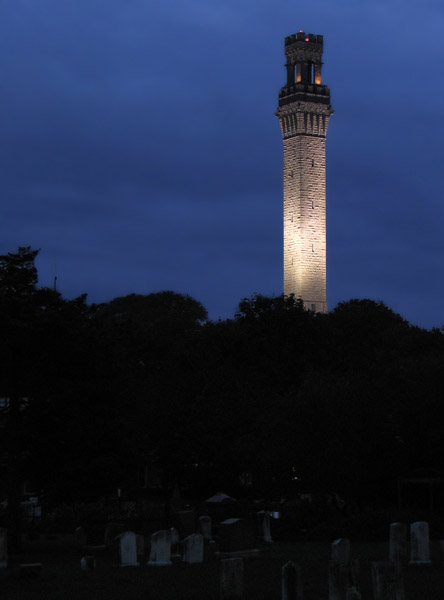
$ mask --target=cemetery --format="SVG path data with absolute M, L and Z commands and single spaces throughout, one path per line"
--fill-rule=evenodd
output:
M 1 597 L 10 600 L 73 598 L 134 599 L 143 598 L 158 599 L 283 600 L 404 600 L 442 598 L 444 587 L 444 542 L 430 536 L 429 522 L 420 521 L 410 523 L 392 522 L 387 529 L 385 540 L 365 541 L 339 537 L 333 540 L 286 539 L 277 511 L 259 510 L 237 518 L 231 517 L 215 523 L 208 514 L 198 515 L 197 507 L 188 506 L 179 516 L 180 528 L 172 527 L 150 533 L 125 530 L 125 522 L 109 522 L 103 528 L 101 541 L 80 525 L 71 533 L 23 535 L 23 551 L 16 555 L 8 554 L 6 529 L 0 529 L 0 577 Z M 231 510 L 239 510 L 239 505 L 234 503 Z
M 0 472 L 0 598 L 8 600 L 57 600 L 61 598 L 117 600 L 323 600 L 442 600 L 444 589 L 444 443 L 441 412 L 444 332 L 416 329 L 382 304 L 366 300 L 343 303 L 327 315 L 308 311 L 293 297 L 243 299 L 233 320 L 211 323 L 203 306 L 192 298 L 169 292 L 119 298 L 99 306 L 87 307 L 84 297 L 67 302 L 54 291 L 36 287 L 35 251 L 25 248 L 1 259 L 0 271 L 4 276 L 1 316 L 10 335 L 2 347 L 3 391 L 0 400 L 1 455 Z M 13 380 L 18 356 L 22 380 Z M 16 295 L 16 275 L 22 283 L 22 295 Z M 16 303 L 21 306 L 21 320 L 16 318 Z M 7 392 L 17 385 L 21 391 L 16 395 Z
M 418 144 L 406 145 L 376 127 L 368 139 L 358 127 L 334 135 L 347 149 L 333 161 L 333 234 L 333 280 L 341 273 L 335 308 L 327 307 L 326 135 L 333 106 L 356 122 L 372 125 L 387 120 L 371 94 L 383 88 L 393 128 L 417 101 L 417 85 L 396 85 L 400 103 L 389 92 L 395 69 L 386 60 L 376 85 L 358 83 L 364 73 L 347 20 L 331 37 L 333 55 L 350 46 L 339 66 L 349 82 L 332 105 L 323 74 L 324 36 L 300 31 L 284 38 L 286 83 L 279 91 L 277 113 L 283 141 L 283 295 L 243 297 L 215 321 L 234 290 L 273 289 L 276 233 L 273 166 L 264 153 L 266 145 L 254 142 L 255 107 L 267 105 L 257 84 L 267 74 L 266 34 L 251 35 L 252 15 L 236 21 L 210 3 L 164 12 L 179 15 L 165 30 L 157 25 L 157 9 L 147 8 L 147 19 L 135 17 L 137 1 L 113 30 L 113 9 L 107 1 L 88 4 L 87 23 L 76 5 L 65 14 L 66 26 L 56 25 L 59 11 L 38 6 L 27 31 L 27 8 L 6 9 L 20 25 L 20 35 L 11 34 L 12 48 L 4 86 L 9 145 L 4 146 L 6 220 L 42 247 L 43 288 L 39 283 L 36 261 L 41 250 L 24 245 L 0 257 L 0 600 L 442 600 L 444 596 L 444 447 L 442 401 L 444 374 L 444 327 L 423 330 L 381 302 L 360 296 L 376 290 L 419 313 L 443 311 L 438 287 L 428 296 L 425 282 L 439 280 L 433 226 L 419 245 L 416 234 L 426 222 L 410 218 L 433 192 L 406 179 L 406 157 Z M 391 46 L 405 28 L 397 16 L 393 36 L 371 27 L 371 63 L 378 66 L 374 35 Z M 241 64 L 244 105 L 232 98 L 238 87 L 222 56 Z M 386 208 L 407 189 L 414 191 L 403 220 Z M 189 294 L 158 288 L 163 285 L 205 294 L 210 310 Z M 255 53 L 236 57 L 235 30 Z M 437 133 L 417 123 L 423 147 Z M 359 146 L 364 138 L 379 162 L 372 162 Z M 395 234 L 398 224 L 416 243 L 406 243 Z M 153 39 L 155 52 L 138 45 L 139 40 Z M 11 111 L 15 88 L 21 93 L 16 112 Z M 6 227 L 3 245 L 17 236 Z M 433 170 L 438 153 L 432 151 L 427 164 Z M 165 74 L 157 55 L 169 57 Z M 97 23 L 95 3 L 106 8 Z M 437 43 L 440 33 L 421 36 Z M 93 24 L 94 42 L 88 39 L 88 24 Z M 67 300 L 61 290 L 81 295 Z M 24 70 L 21 55 L 32 57 Z M 91 280 L 93 296 L 83 288 Z

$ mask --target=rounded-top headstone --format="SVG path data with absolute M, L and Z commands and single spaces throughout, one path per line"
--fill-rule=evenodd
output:
M 282 568 L 282 600 L 303 600 L 303 596 L 301 574 L 301 567 L 292 561 L 288 561 Z
M 244 577 L 243 568 L 243 558 L 230 558 L 228 559 L 224 559 L 220 561 L 220 600 L 243 600 L 243 581 Z
M 129 531 L 127 531 L 117 536 L 119 542 L 120 564 L 122 567 L 127 566 L 140 566 L 137 560 L 137 556 L 136 533 Z
M 373 594 L 374 600 L 405 600 L 405 596 L 402 570 L 399 562 L 386 562 L 376 561 L 372 563 L 372 574 Z
M 425 565 L 430 563 L 429 531 L 428 522 L 415 522 L 410 525 L 410 560 L 409 564 Z
M 338 565 L 348 565 L 350 562 L 350 541 L 346 538 L 340 538 L 331 543 L 331 560 L 333 564 Z
M 194 563 L 202 563 L 204 554 L 204 541 L 203 535 L 199 534 L 193 534 L 184 539 L 183 544 L 183 561 L 191 564 Z
M 151 566 L 167 566 L 171 565 L 171 532 L 166 530 L 162 530 L 152 534 L 151 539 L 151 544 L 149 560 L 147 564 Z

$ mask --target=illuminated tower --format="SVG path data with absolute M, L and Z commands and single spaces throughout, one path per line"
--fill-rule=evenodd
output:
M 293 294 L 302 299 L 306 308 L 319 312 L 326 312 L 326 223 L 325 146 L 327 129 L 330 116 L 333 112 L 330 103 L 330 92 L 328 87 L 322 84 L 321 72 L 322 66 L 323 36 L 303 33 L 302 29 L 298 34 L 289 36 L 285 40 L 287 83 L 279 92 L 279 104 L 276 115 L 279 119 L 283 138 L 284 152 L 284 295 Z

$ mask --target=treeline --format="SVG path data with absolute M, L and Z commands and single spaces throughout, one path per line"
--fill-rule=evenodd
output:
M 142 476 L 157 477 L 165 491 L 178 483 L 196 498 L 219 490 L 252 496 L 277 497 L 299 491 L 330 491 L 355 502 L 382 504 L 394 501 L 397 477 L 422 468 L 444 470 L 443 402 L 444 364 L 444 338 L 442 330 L 428 331 L 411 325 L 380 302 L 353 300 L 340 304 L 328 314 L 314 314 L 293 297 L 254 297 L 242 300 L 232 320 L 209 322 L 205 308 L 191 297 L 168 291 L 143 296 L 134 294 L 99 305 L 87 305 L 85 296 L 65 301 L 57 291 L 38 287 L 34 250 L 23 248 L 0 257 L 0 365 L 2 494 L 15 504 L 23 480 L 33 481 L 49 503 L 106 496 L 119 488 L 133 490 L 143 486 Z

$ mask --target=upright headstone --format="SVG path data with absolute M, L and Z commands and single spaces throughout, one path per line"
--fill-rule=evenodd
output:
M 183 542 L 183 561 L 189 563 L 202 563 L 203 561 L 204 548 L 203 537 L 201 534 L 192 534 L 186 538 Z
M 329 600 L 350 600 L 355 597 L 359 597 L 358 585 L 359 567 L 359 561 L 350 561 L 350 541 L 345 538 L 341 538 L 334 541 L 331 545 L 331 559 L 329 563 L 328 574 L 328 580 Z
M 410 560 L 409 564 L 429 564 L 430 562 L 429 533 L 428 522 L 415 522 L 410 525 Z
M 171 565 L 171 536 L 169 531 L 165 530 L 161 530 L 152 534 L 151 539 L 151 546 L 149 560 L 147 564 L 154 566 L 167 566 Z
M 362 596 L 360 592 L 356 586 L 351 586 L 347 591 L 346 596 L 346 600 L 362 600 Z
M 220 565 L 220 600 L 243 600 L 243 558 L 231 558 L 221 560 Z
M 372 579 L 374 600 L 405 600 L 404 586 L 403 581 L 402 570 L 399 562 L 372 562 Z
M 303 593 L 301 571 L 301 567 L 292 561 L 290 561 L 282 567 L 282 600 L 303 600 Z
M 34 579 L 39 577 L 41 573 L 43 567 L 42 563 L 20 563 L 18 570 L 18 575 L 20 579 Z
M 204 515 L 199 517 L 199 521 L 201 532 L 205 540 L 211 541 L 212 539 L 212 521 L 211 517 L 207 515 Z
M 407 526 L 403 523 L 393 523 L 390 525 L 389 542 L 389 560 L 392 562 L 399 562 L 403 564 L 407 561 Z
M 86 572 L 92 572 L 95 570 L 96 566 L 96 560 L 95 556 L 83 556 L 80 561 L 82 570 Z
M 337 564 L 330 559 L 328 571 L 328 600 L 348 600 L 354 587 L 351 565 Z
M 75 536 L 76 542 L 79 547 L 84 547 L 87 543 L 87 538 L 86 533 L 83 527 L 81 526 L 76 528 L 75 532 Z
M 350 541 L 346 538 L 340 538 L 331 543 L 331 560 L 334 564 L 339 565 L 348 565 L 350 562 Z
M 137 558 L 136 533 L 127 531 L 118 536 L 119 543 L 120 565 L 121 567 L 130 566 L 139 566 Z
M 271 535 L 271 522 L 270 515 L 268 511 L 260 511 L 258 514 L 261 519 L 261 525 L 263 540 L 270 543 L 273 541 Z
M 254 530 L 254 524 L 251 520 L 236 518 L 227 519 L 219 524 L 219 540 L 220 552 L 225 554 L 236 553 L 243 553 L 246 555 L 253 552 L 257 552 L 256 547 L 256 542 Z
M 7 567 L 8 563 L 7 540 L 7 529 L 5 528 L 0 528 L 0 568 L 4 568 Z

